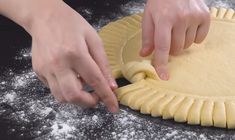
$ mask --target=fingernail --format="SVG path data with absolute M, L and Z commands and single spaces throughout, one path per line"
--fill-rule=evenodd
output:
M 112 90 L 116 90 L 114 89 L 118 88 L 118 86 L 116 82 L 117 81 L 111 81 L 110 85 Z
M 164 80 L 168 80 L 169 78 L 168 74 L 164 73 L 161 73 L 160 76 L 161 79 Z
M 148 48 L 144 47 L 142 49 L 141 47 L 140 54 L 141 55 L 143 55 L 143 57 L 146 53 L 147 49 Z

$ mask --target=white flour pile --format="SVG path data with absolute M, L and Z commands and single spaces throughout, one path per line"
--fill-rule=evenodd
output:
M 104 107 L 100 105 L 97 109 L 90 109 L 84 110 L 77 106 L 58 104 L 49 93 L 49 90 L 44 87 L 38 80 L 34 72 L 30 69 L 21 72 L 20 74 L 15 73 L 10 70 L 4 76 L 0 77 L 0 120 L 5 120 L 9 122 L 7 133 L 10 135 L 16 135 L 20 138 L 50 139 L 57 139 L 61 140 L 66 139 L 119 139 L 123 140 L 136 139 L 160 139 L 164 140 L 171 139 L 221 139 L 225 138 L 234 139 L 235 137 L 231 131 L 212 129 L 197 127 L 190 127 L 183 124 L 175 123 L 172 121 L 165 121 L 159 118 L 153 118 L 136 112 L 124 107 L 123 106 L 118 114 L 114 114 L 108 113 Z M 131 1 L 121 7 L 122 12 L 128 15 L 143 11 L 144 1 Z M 235 7 L 235 2 L 225 3 L 222 1 L 208 0 L 208 4 L 215 6 Z M 30 50 L 21 50 L 19 55 L 14 59 L 18 60 L 31 60 L 31 55 Z M 111 20 L 104 18 L 94 26 L 98 29 Z M 117 13 L 116 17 L 119 18 L 125 15 Z M 92 14 L 90 10 L 87 14 Z

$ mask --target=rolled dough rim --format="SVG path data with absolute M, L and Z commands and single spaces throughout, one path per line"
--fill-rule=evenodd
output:
M 223 99 L 220 95 L 220 101 L 216 96 L 217 100 L 213 98 L 208 99 L 208 97 L 199 95 L 195 96 L 167 89 L 162 89 L 161 92 L 165 92 L 163 98 L 162 96 L 162 103 L 158 104 L 162 110 L 158 110 L 154 112 L 143 112 L 142 107 L 138 109 L 143 113 L 151 114 L 153 116 L 161 116 L 165 119 L 174 118 L 175 121 L 180 122 L 187 122 L 190 124 L 200 124 L 203 126 L 212 126 L 224 128 L 235 128 L 235 102 L 233 101 L 235 97 L 227 96 Z M 120 48 L 123 49 L 127 41 L 131 39 L 136 34 L 142 30 L 134 30 L 140 28 L 140 25 L 128 23 L 128 20 L 135 20 L 140 23 L 142 14 L 136 14 L 138 15 L 129 16 L 111 23 L 105 26 L 99 33 L 104 42 L 105 50 L 107 54 L 110 61 L 110 65 L 115 78 L 119 78 L 123 77 L 121 70 L 123 63 L 123 61 L 119 59 L 122 58 Z M 134 89 L 139 88 L 143 89 L 156 90 L 152 88 L 152 83 L 150 84 L 148 79 L 146 79 L 118 89 L 116 91 L 119 101 L 123 104 L 132 107 L 126 100 L 128 99 L 122 97 L 132 93 L 130 86 L 135 85 L 139 85 L 134 87 Z M 230 9 L 220 8 L 212 8 L 210 9 L 212 21 L 220 22 L 235 23 L 235 16 L 234 11 Z M 181 110 L 175 112 L 167 116 L 167 113 L 161 112 L 165 107 L 169 106 L 170 102 L 166 103 L 166 100 L 163 99 L 166 96 L 175 96 L 170 101 L 174 100 L 176 96 L 185 98 L 175 106 L 164 110 L 177 110 L 176 107 Z M 118 44 L 109 40 L 113 37 L 118 38 L 121 36 L 119 35 L 112 35 L 108 37 L 105 33 L 107 31 L 117 32 L 119 34 L 121 30 L 125 32 L 122 33 L 126 34 L 129 32 L 133 32 L 129 38 Z M 195 102 L 201 105 L 196 111 L 192 112 Z M 116 24 L 125 25 L 121 28 L 116 28 Z M 129 26 L 131 25 L 130 29 L 125 28 L 125 26 Z M 185 110 L 186 105 L 191 106 L 186 109 Z M 195 115 L 200 118 L 192 118 Z M 145 85 L 140 86 L 139 82 L 140 83 Z M 115 30 L 109 30 L 115 28 Z M 108 47 L 112 45 L 114 47 Z M 165 103 L 165 106 L 161 105 Z M 122 22 L 127 22 L 125 24 Z M 119 54 L 116 53 L 119 52 Z

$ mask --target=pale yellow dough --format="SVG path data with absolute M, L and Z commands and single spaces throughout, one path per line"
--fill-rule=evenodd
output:
M 235 128 L 235 17 L 234 10 L 221 8 L 220 9 L 212 8 L 211 13 L 212 18 L 210 30 L 204 42 L 200 44 L 194 44 L 188 49 L 178 56 L 169 58 L 169 65 L 170 81 L 163 81 L 159 79 L 153 67 L 150 63 L 151 56 L 147 58 L 142 58 L 138 56 L 138 52 L 141 46 L 141 24 L 142 14 L 133 15 L 111 23 L 104 27 L 99 33 L 104 42 L 105 50 L 108 56 L 113 74 L 117 78 L 124 77 L 129 80 L 132 84 L 120 88 L 116 90 L 117 96 L 121 104 L 128 106 L 145 114 L 150 114 L 155 117 L 161 116 L 165 119 L 173 119 L 178 122 L 186 122 L 189 124 L 207 126 L 212 126 L 226 128 Z

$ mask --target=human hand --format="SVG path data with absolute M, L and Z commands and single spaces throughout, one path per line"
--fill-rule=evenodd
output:
M 190 47 L 193 42 L 197 43 L 201 43 L 207 35 L 209 29 L 210 21 L 210 16 L 208 8 L 203 0 L 148 0 L 144 12 L 142 27 L 143 31 L 142 32 L 143 47 L 140 51 L 140 55 L 144 57 L 149 55 L 154 51 L 152 62 L 159 76 L 163 80 L 169 80 L 168 67 L 168 60 L 169 54 L 176 55 L 180 53 L 184 49 Z
M 32 60 L 33 68 L 41 81 L 42 81 L 50 87 L 52 93 L 57 100 L 61 102 L 66 102 L 76 104 L 85 107 L 94 107 L 100 99 L 104 103 L 111 112 L 117 112 L 118 108 L 117 100 L 112 90 L 118 87 L 110 72 L 101 39 L 93 28 L 88 24 L 84 18 L 62 1 L 57 1 L 50 6 L 46 7 L 39 12 L 35 12 L 33 21 L 28 31 L 32 37 Z M 83 86 L 84 82 L 96 90 L 94 94 L 90 94 L 83 90 Z

